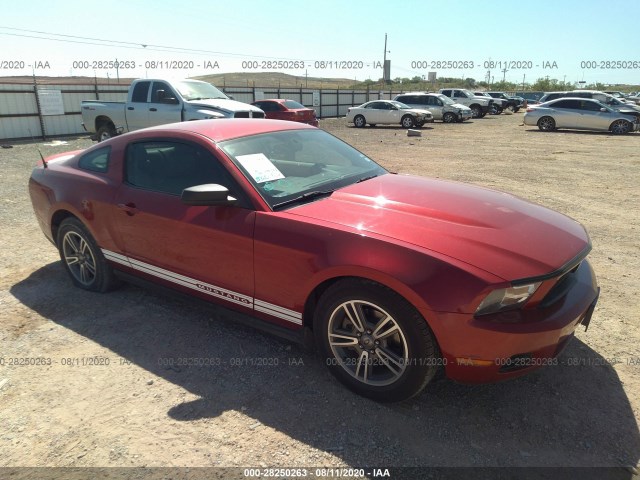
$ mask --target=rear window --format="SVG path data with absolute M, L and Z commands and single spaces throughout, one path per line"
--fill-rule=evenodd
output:
M 284 103 L 285 106 L 289 109 L 302 109 L 306 108 L 305 106 L 297 102 L 290 100 L 286 100 Z
M 82 169 L 95 172 L 104 173 L 108 171 L 110 151 L 111 151 L 111 147 L 105 147 L 86 154 L 79 158 L 78 167 Z

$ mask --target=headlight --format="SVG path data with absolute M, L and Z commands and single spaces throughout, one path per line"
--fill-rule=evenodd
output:
M 525 303 L 536 291 L 542 282 L 537 282 L 531 284 L 515 286 L 501 289 L 497 289 L 488 294 L 478 307 L 474 315 L 482 315 L 494 313 L 501 311 L 517 308 Z

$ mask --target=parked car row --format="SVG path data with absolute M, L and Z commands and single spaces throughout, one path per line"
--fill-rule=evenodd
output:
M 608 131 L 614 134 L 624 134 L 640 130 L 640 111 L 632 108 L 614 108 L 595 99 L 570 96 L 568 97 L 562 96 L 553 100 L 529 106 L 524 116 L 524 125 L 536 126 L 542 131 L 551 131 L 561 128 L 598 131 Z

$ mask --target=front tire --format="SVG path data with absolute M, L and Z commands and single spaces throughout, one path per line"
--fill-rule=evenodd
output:
M 628 122 L 624 120 L 615 120 L 611 125 L 609 130 L 614 134 L 626 134 L 630 132 L 632 128 L 632 125 Z
M 354 126 L 357 128 L 362 128 L 366 126 L 366 122 L 365 117 L 361 115 L 357 115 L 354 119 Z
M 314 315 L 314 330 L 318 347 L 330 371 L 339 381 L 358 394 L 382 402 L 402 401 L 420 393 L 437 372 L 439 351 L 434 337 L 425 320 L 412 305 L 394 291 L 374 282 L 358 279 L 345 279 L 334 284 L 322 295 Z
M 402 127 L 407 128 L 413 128 L 416 124 L 415 120 L 412 116 L 408 115 L 406 115 L 401 119 L 401 123 Z
M 471 105 L 470 108 L 472 111 L 472 117 L 475 118 L 482 118 L 482 110 L 480 106 L 478 105 Z
M 446 123 L 454 123 L 456 120 L 457 119 L 455 114 L 451 112 L 445 112 L 443 116 L 443 122 Z
M 548 132 L 551 131 L 555 130 L 556 126 L 555 120 L 551 117 L 547 116 L 544 116 L 538 120 L 537 125 L 539 129 L 539 130 Z
M 113 272 L 93 238 L 85 226 L 77 218 L 67 218 L 60 225 L 57 236 L 57 243 L 61 259 L 65 268 L 76 286 L 85 290 L 99 292 L 105 292 L 114 287 L 117 283 L 114 278 Z

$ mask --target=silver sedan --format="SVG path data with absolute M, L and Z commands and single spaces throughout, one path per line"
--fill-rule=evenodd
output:
M 632 110 L 627 112 L 615 111 L 597 100 L 580 98 L 563 97 L 552 101 L 528 107 L 524 117 L 524 125 L 537 126 L 542 131 L 551 131 L 561 128 L 600 131 L 609 131 L 615 134 L 624 134 L 640 129 L 640 114 Z
M 349 107 L 346 118 L 348 122 L 352 123 L 357 127 L 363 127 L 367 124 L 374 126 L 377 124 L 399 124 L 405 128 L 422 127 L 425 123 L 434 121 L 432 113 L 427 110 L 412 108 L 400 102 L 387 100 L 375 100 L 363 104 L 357 107 Z

